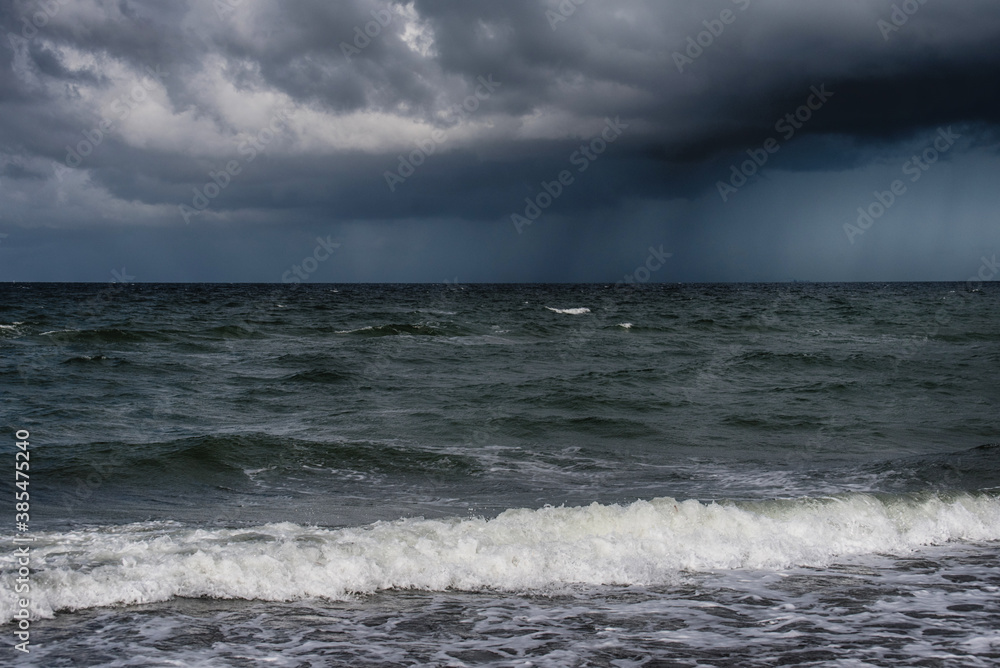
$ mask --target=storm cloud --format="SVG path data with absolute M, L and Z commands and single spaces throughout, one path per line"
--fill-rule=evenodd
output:
M 674 255 L 651 280 L 961 280 L 1000 247 L 997 187 L 1000 110 L 1000 5 L 993 1 L 645 0 L 344 0 L 194 0 L 172 3 L 132 0 L 16 0 L 0 7 L 0 234 L 0 280 L 102 280 L 123 266 L 140 280 L 276 281 L 321 238 L 337 238 L 340 251 L 309 278 L 318 281 L 618 281 L 662 243 Z M 897 181 L 904 185 L 877 216 L 862 216 Z M 955 139 L 945 148 L 933 144 L 942 132 Z

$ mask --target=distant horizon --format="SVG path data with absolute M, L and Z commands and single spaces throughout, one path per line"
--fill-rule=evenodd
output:
M 570 286 L 580 285 L 613 287 L 619 284 L 605 281 L 551 282 L 526 281 L 518 282 L 455 281 L 367 282 L 320 282 L 296 283 L 237 281 L 132 281 L 126 282 L 104 281 L 27 281 L 9 280 L 0 283 L 11 284 L 66 285 L 239 285 L 286 286 L 290 289 L 313 286 L 417 285 L 465 286 L 472 285 L 495 286 L 523 286 L 528 285 L 557 286 L 561 285 Z M 915 284 L 968 284 L 970 280 L 895 280 L 827 281 L 790 280 L 788 281 L 702 281 L 650 282 L 639 284 L 620 284 L 624 287 L 639 289 L 652 286 L 672 285 L 841 285 L 892 284 L 896 285 Z M 995 281 L 980 281 L 984 285 Z

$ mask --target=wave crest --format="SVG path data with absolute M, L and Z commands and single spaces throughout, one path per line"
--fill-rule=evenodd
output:
M 534 590 L 573 584 L 670 584 L 681 572 L 739 568 L 762 569 L 825 565 L 838 558 L 878 553 L 903 554 L 921 546 L 957 540 L 1000 540 L 1000 498 L 978 495 L 879 498 L 857 493 L 837 498 L 721 504 L 663 498 L 620 505 L 507 510 L 496 518 L 408 519 L 355 528 L 325 529 L 282 523 L 241 530 L 189 529 L 173 523 L 150 523 L 39 535 L 33 547 L 32 602 L 34 616 L 49 617 L 59 610 L 163 601 L 177 596 L 281 601 L 317 597 L 336 599 L 385 589 Z M 10 621 L 15 610 L 15 595 L 10 591 L 0 599 L 0 622 Z M 5 579 L 17 569 L 11 556 L 2 557 Z
M 555 313 L 561 314 L 576 315 L 586 314 L 591 312 L 589 308 L 583 307 L 572 308 L 564 309 L 560 309 L 549 307 L 545 308 Z

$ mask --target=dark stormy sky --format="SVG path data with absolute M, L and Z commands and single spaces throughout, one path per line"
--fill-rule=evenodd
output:
M 393 282 L 426 281 L 644 281 L 967 280 L 1000 253 L 1000 4 L 993 0 L 461 0 L 5 0 L 0 9 L 0 280 L 51 280 Z

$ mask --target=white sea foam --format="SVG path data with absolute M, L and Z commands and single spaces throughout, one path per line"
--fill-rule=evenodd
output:
M 564 309 L 560 309 L 549 307 L 545 307 L 550 311 L 561 314 L 576 315 L 586 314 L 591 312 L 589 308 L 583 307 Z
M 335 530 L 281 523 L 241 530 L 190 529 L 174 523 L 148 523 L 39 535 L 32 547 L 31 602 L 34 616 L 49 617 L 59 610 L 163 601 L 176 597 L 209 597 L 281 601 L 323 597 L 335 599 L 392 588 L 527 591 L 560 587 L 569 584 L 670 584 L 685 571 L 765 570 L 824 565 L 854 555 L 905 554 L 921 546 L 957 541 L 1000 540 L 1000 497 L 974 496 L 881 499 L 856 493 L 842 497 L 718 505 L 664 498 L 630 504 L 507 510 L 496 518 L 410 519 Z M 12 581 L 17 568 L 9 539 L 0 558 L 3 580 Z M 17 597 L 9 589 L 0 599 L 0 623 L 11 620 Z
M 627 322 L 623 322 L 625 323 L 619 323 L 617 326 L 627 330 L 632 328 L 634 324 Z

